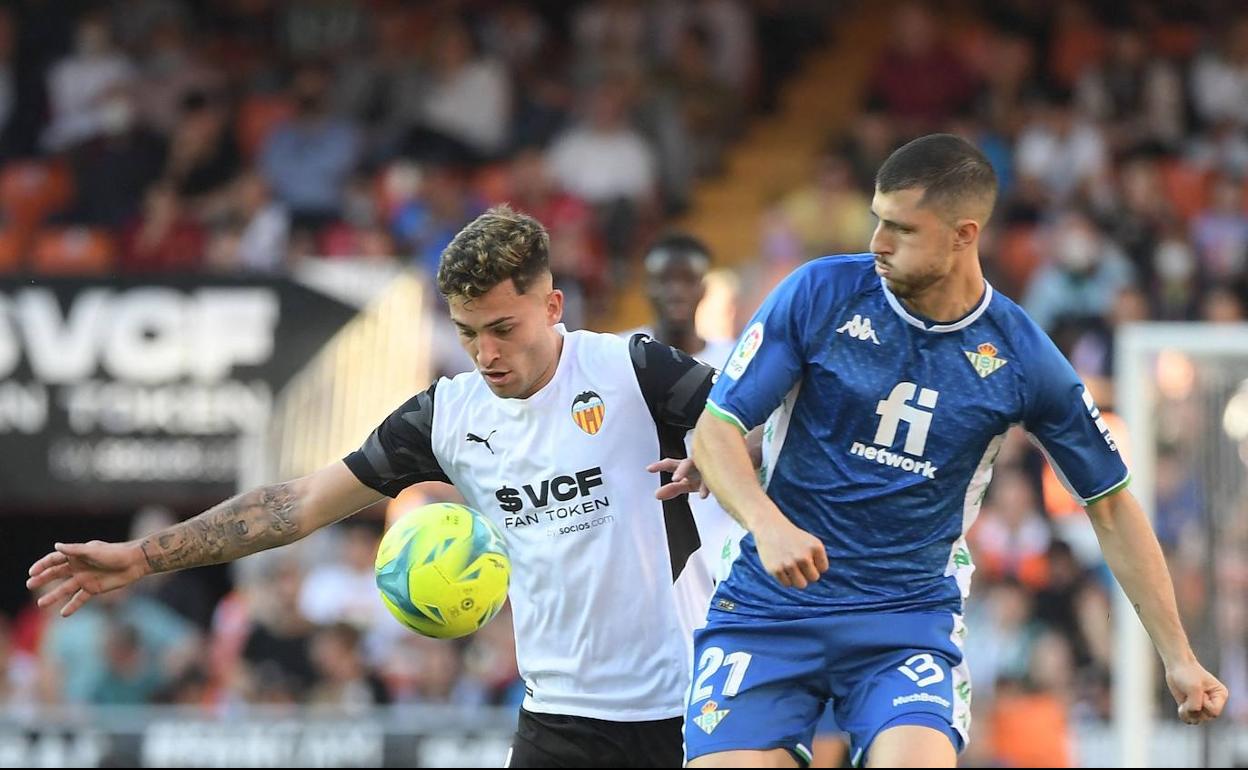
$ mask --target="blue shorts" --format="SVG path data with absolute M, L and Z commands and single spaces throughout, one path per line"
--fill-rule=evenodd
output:
M 831 701 L 835 721 L 849 737 L 853 763 L 860 766 L 875 736 L 886 728 L 904 724 L 927 726 L 945 733 L 959 752 L 965 746 L 970 719 L 970 682 L 961 647 L 966 631 L 960 617 L 949 613 L 846 614 L 790 620 L 732 617 L 713 612 L 711 622 L 694 633 L 694 677 L 688 700 L 685 727 L 686 761 L 713 752 L 786 748 L 803 764 L 810 763 L 810 748 L 826 702 Z
M 830 700 L 824 707 L 816 725 L 814 734 L 816 738 L 822 737 L 827 738 L 833 738 L 847 736 L 836 721 L 834 703 Z

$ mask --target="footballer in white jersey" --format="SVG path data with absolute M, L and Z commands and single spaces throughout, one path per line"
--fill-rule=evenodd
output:
M 476 371 L 441 380 L 405 403 L 379 426 L 358 451 L 305 477 L 252 490 L 139 542 L 61 544 L 31 567 L 30 589 L 61 581 L 39 600 L 70 615 L 95 595 L 127 585 L 151 573 L 224 562 L 295 541 L 419 481 L 437 479 L 454 483 L 467 501 L 503 529 L 510 550 L 517 659 L 528 688 L 509 760 L 511 767 L 674 767 L 682 764 L 682 714 L 691 676 L 691 626 L 706 609 L 711 583 L 687 566 L 700 544 L 686 494 L 660 502 L 648 465 L 685 456 L 685 435 L 702 411 L 716 371 L 674 349 L 639 335 L 631 339 L 562 329 L 563 294 L 551 284 L 548 234 L 535 219 L 498 206 L 465 226 L 443 253 L 437 283 Z

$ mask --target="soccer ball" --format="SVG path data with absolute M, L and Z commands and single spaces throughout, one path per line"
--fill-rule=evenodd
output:
M 485 516 L 463 505 L 440 503 L 420 507 L 403 516 L 390 527 L 381 541 L 375 565 L 377 583 L 383 602 L 392 615 L 407 627 L 423 635 L 436 638 L 458 638 L 474 632 L 497 614 L 506 600 L 510 573 L 509 555 L 499 530 Z

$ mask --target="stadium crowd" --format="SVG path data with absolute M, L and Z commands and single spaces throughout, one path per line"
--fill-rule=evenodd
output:
M 396 258 L 429 273 L 452 234 L 490 204 L 509 199 L 550 228 L 554 270 L 574 298 L 572 326 L 599 315 L 649 239 L 688 207 L 697 180 L 723 173 L 722 159 L 753 117 L 775 108 L 778 87 L 813 46 L 853 44 L 821 33 L 852 3 L 722 0 L 646 2 L 590 0 L 570 6 L 477 0 L 454 3 L 122 0 L 73 4 L 81 12 L 46 14 L 38 2 L 0 8 L 0 269 L 13 272 L 284 271 L 305 256 Z M 762 287 L 806 258 L 865 249 L 874 225 L 869 209 L 875 169 L 893 148 L 914 135 L 942 129 L 973 138 L 995 164 L 1002 188 L 983 257 L 992 285 L 1021 303 L 1075 364 L 1126 447 L 1125 427 L 1113 415 L 1113 332 L 1123 322 L 1146 319 L 1244 321 L 1248 295 L 1248 14 L 1234 3 L 982 1 L 954 3 L 938 17 L 927 4 L 896 5 L 886 46 L 862 84 L 861 109 L 833 134 L 806 184 L 777 196 L 758 225 L 757 261 L 740 269 L 739 286 Z M 435 642 L 401 630 L 375 599 L 372 562 L 381 530 L 381 515 L 341 526 L 321 539 L 239 563 L 233 590 L 221 599 L 191 573 L 161 576 L 128 593 L 105 596 L 68 621 L 54 621 L 31 605 L 0 623 L 0 703 L 15 709 L 42 703 L 192 703 L 223 711 L 250 702 L 356 708 L 385 703 L 517 704 L 522 696 L 507 613 L 462 642 Z M 1022 434 L 1010 434 L 971 537 L 977 570 L 967 617 L 977 727 L 966 764 L 1064 766 L 1075 760 L 1074 723 L 1109 718 L 1113 641 L 1109 618 L 1111 583 L 1082 510 Z M 1219 586 L 1225 596 L 1247 596 L 1248 504 L 1211 514 L 1195 448 L 1209 426 L 1163 414 L 1155 527 L 1168 554 L 1189 632 L 1220 613 L 1222 678 L 1234 692 L 1248 679 L 1248 634 L 1241 603 L 1210 610 L 1204 561 L 1216 546 L 1234 556 Z M 135 514 L 134 535 L 158 529 L 171 513 L 154 507 Z M 732 324 L 739 328 L 763 293 L 740 290 Z M 1210 516 L 1241 522 L 1210 541 Z M 1232 719 L 1248 722 L 1248 706 L 1230 702 Z

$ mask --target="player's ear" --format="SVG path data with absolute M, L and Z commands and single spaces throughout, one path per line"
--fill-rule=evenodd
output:
M 552 289 L 547 296 L 546 301 L 546 314 L 548 323 L 552 325 L 561 322 L 564 305 L 564 293 L 559 289 Z
M 959 219 L 954 225 L 953 251 L 960 251 L 966 250 L 974 246 L 980 231 L 980 223 L 973 219 Z

